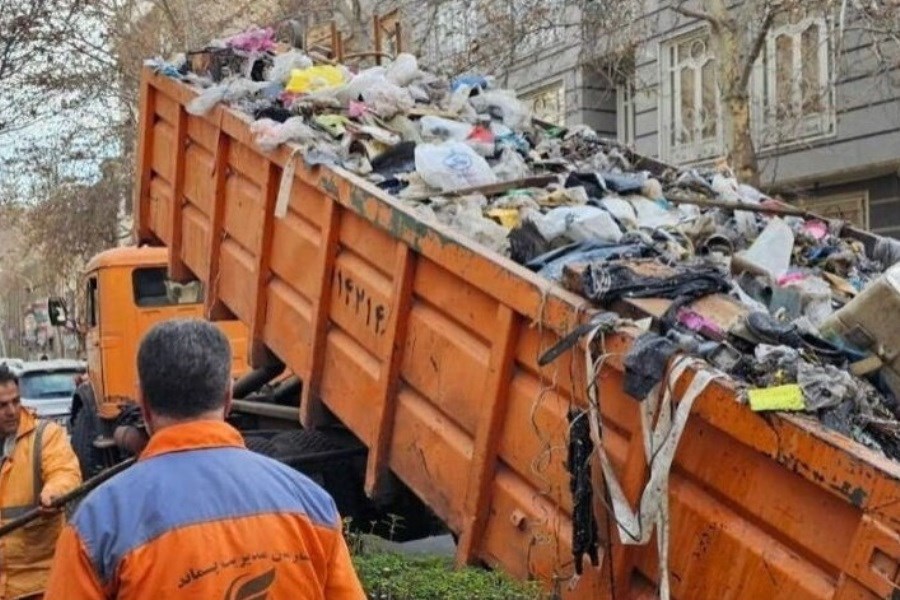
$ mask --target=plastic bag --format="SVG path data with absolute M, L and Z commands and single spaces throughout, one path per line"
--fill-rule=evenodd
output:
M 522 179 L 528 176 L 530 172 L 529 168 L 524 159 L 519 153 L 509 147 L 503 149 L 499 161 L 493 168 L 494 173 L 500 181 L 510 181 Z
M 680 222 L 680 212 L 673 210 L 667 210 L 658 202 L 639 196 L 631 196 L 629 200 L 636 213 L 637 222 L 641 228 L 654 229 L 665 227 L 672 227 L 676 225 Z
M 268 80 L 283 84 L 287 83 L 290 78 L 294 70 L 302 70 L 307 69 L 313 66 L 312 60 L 301 51 L 297 50 L 290 51 L 276 55 L 273 60 L 273 65 L 268 75 Z
M 576 206 L 555 208 L 542 216 L 531 212 L 528 218 L 534 223 L 545 240 L 552 241 L 563 236 L 573 242 L 583 242 L 590 241 L 618 243 L 623 235 L 621 230 L 610 214 L 599 208 L 591 206 Z
M 286 87 L 286 91 L 292 93 L 307 93 L 315 91 L 338 87 L 344 83 L 344 71 L 338 67 L 330 65 L 319 65 L 301 69 L 294 69 L 291 73 L 289 81 Z
M 479 155 L 463 142 L 446 142 L 441 144 L 419 144 L 415 150 L 415 158 L 416 170 L 427 184 L 444 192 L 477 186 L 492 184 L 497 182 L 497 178 L 484 158 Z
M 264 151 L 272 151 L 282 144 L 290 141 L 301 142 L 310 142 L 316 140 L 318 134 L 305 123 L 302 117 L 293 117 L 282 123 L 266 119 L 261 119 L 254 122 L 250 125 L 250 130 L 257 145 Z
M 250 53 L 258 53 L 269 52 L 275 48 L 274 30 L 270 28 L 253 28 L 235 35 L 225 40 L 225 45 L 235 49 Z
M 456 209 L 448 224 L 453 228 L 462 232 L 466 237 L 499 253 L 506 255 L 509 251 L 508 230 L 491 219 L 482 215 L 480 203 L 470 202 L 463 200 L 455 205 Z
M 420 122 L 423 138 L 428 139 L 441 141 L 446 140 L 465 141 L 473 132 L 474 126 L 470 124 L 435 116 L 428 115 L 421 118 Z
M 224 100 L 227 90 L 227 84 L 220 84 L 209 88 L 193 99 L 185 106 L 185 110 L 190 114 L 200 116 L 207 114 L 220 102 Z
M 386 82 L 385 74 L 386 70 L 384 67 L 378 66 L 361 71 L 350 79 L 347 84 L 337 90 L 336 95 L 339 101 L 345 104 L 350 102 L 359 100 L 365 90 L 374 85 L 379 83 Z
M 611 213 L 626 229 L 630 230 L 637 229 L 638 226 L 637 215 L 633 206 L 626 200 L 618 196 L 609 195 L 600 200 L 601 207 Z
M 400 113 L 405 113 L 411 110 L 415 104 L 414 100 L 407 90 L 385 79 L 374 81 L 362 91 L 362 97 L 370 111 L 385 119 L 389 119 Z
M 207 114 L 220 102 L 235 102 L 257 93 L 271 84 L 267 81 L 256 82 L 245 79 L 237 79 L 210 87 L 193 99 L 186 105 L 185 109 L 189 114 L 200 116 Z
M 507 126 L 515 130 L 521 130 L 527 126 L 531 118 L 531 112 L 527 106 L 518 99 L 512 90 L 488 90 L 470 99 L 470 104 L 480 113 L 489 113 L 493 116 L 499 116 Z
M 388 67 L 385 75 L 387 80 L 392 83 L 399 86 L 407 86 L 420 75 L 416 57 L 408 53 L 400 53 Z

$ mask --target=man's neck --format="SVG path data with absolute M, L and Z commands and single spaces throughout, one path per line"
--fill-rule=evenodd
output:
M 197 421 L 224 421 L 224 410 L 220 408 L 187 418 L 178 418 L 162 415 L 153 415 L 151 425 L 152 431 L 151 435 L 173 426 L 180 425 Z

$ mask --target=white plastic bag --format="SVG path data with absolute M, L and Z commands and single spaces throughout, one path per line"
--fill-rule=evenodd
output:
M 393 118 L 397 114 L 406 113 L 414 107 L 415 102 L 408 91 L 384 79 L 373 81 L 361 94 L 363 99 L 370 111 L 385 119 Z
M 534 223 L 545 240 L 552 241 L 559 237 L 564 236 L 574 242 L 594 241 L 616 243 L 620 241 L 623 235 L 621 230 L 609 213 L 602 209 L 586 205 L 580 206 L 555 208 L 544 215 L 530 213 L 528 218 Z
M 531 112 L 527 106 L 518 99 L 513 91 L 500 89 L 484 92 L 470 99 L 471 105 L 480 113 L 490 112 L 491 108 L 499 110 L 502 114 L 503 123 L 514 130 L 521 130 L 527 126 L 531 117 Z
M 220 102 L 235 102 L 259 92 L 271 84 L 267 81 L 257 82 L 246 79 L 236 79 L 209 88 L 189 102 L 184 109 L 190 114 L 200 116 L 207 114 Z
M 637 222 L 641 228 L 654 229 L 662 227 L 671 227 L 676 225 L 681 221 L 680 213 L 676 210 L 668 210 L 655 201 L 639 196 L 632 196 L 628 199 L 635 210 L 637 217 Z
M 395 59 L 387 68 L 386 79 L 390 82 L 400 86 L 407 86 L 420 75 L 416 57 L 408 53 L 400 53 Z
M 499 181 L 511 181 L 525 178 L 529 175 L 530 171 L 524 159 L 518 152 L 511 148 L 507 147 L 502 150 L 499 162 L 492 168 Z
M 353 100 L 358 100 L 365 90 L 371 86 L 386 81 L 385 76 L 386 71 L 384 67 L 377 66 L 363 71 L 352 77 L 346 85 L 337 89 L 335 93 L 339 101 L 346 104 Z
M 415 149 L 415 158 L 416 170 L 428 185 L 446 192 L 471 187 L 497 183 L 497 178 L 484 158 L 478 155 L 474 150 L 464 143 L 451 141 L 440 144 L 420 144 Z
M 272 151 L 280 145 L 289 141 L 302 142 L 311 142 L 317 138 L 317 132 L 304 123 L 303 117 L 292 117 L 281 123 L 268 119 L 261 119 L 254 122 L 250 125 L 250 130 L 257 145 L 264 151 Z

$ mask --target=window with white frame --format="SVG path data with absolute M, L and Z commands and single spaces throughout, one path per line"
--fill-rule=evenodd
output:
M 541 120 L 560 126 L 565 126 L 566 107 L 565 102 L 565 89 L 562 81 L 524 94 L 521 99 L 530 106 L 534 117 Z
M 770 31 L 756 70 L 757 122 L 758 143 L 762 148 L 793 143 L 831 135 L 835 132 L 834 89 L 830 68 L 832 61 L 828 23 L 824 17 L 811 15 L 802 16 L 795 15 L 776 23 Z
M 715 59 L 710 50 L 708 31 L 701 30 L 665 43 L 661 47 L 661 61 L 663 90 L 661 112 L 661 154 L 667 160 L 677 163 L 687 163 L 712 158 L 720 153 L 722 144 L 721 110 L 717 86 Z
M 620 143 L 630 147 L 634 146 L 635 140 L 635 81 L 631 78 L 617 85 L 616 90 L 616 94 L 617 138 Z

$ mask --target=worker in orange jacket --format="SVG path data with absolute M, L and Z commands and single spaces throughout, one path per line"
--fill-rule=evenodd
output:
M 64 517 L 60 512 L 50 509 L 51 500 L 77 487 L 81 482 L 80 468 L 65 431 L 55 423 L 38 420 L 33 412 L 21 406 L 17 377 L 4 364 L 0 368 L 0 435 L 2 451 L 0 471 L 0 520 L 5 523 L 39 506 L 45 507 L 45 515 L 0 539 L 0 600 L 36 599 L 41 597 L 47 581 L 56 542 L 63 527 Z
M 157 325 L 146 334 L 138 353 L 139 399 L 151 438 L 136 464 L 96 489 L 83 501 L 59 540 L 46 596 L 47 600 L 170 600 L 305 599 L 353 600 L 366 598 L 353 568 L 336 508 L 331 496 L 302 474 L 276 461 L 246 450 L 239 432 L 223 421 L 231 404 L 231 353 L 227 338 L 212 324 L 198 320 L 170 320 Z

